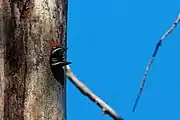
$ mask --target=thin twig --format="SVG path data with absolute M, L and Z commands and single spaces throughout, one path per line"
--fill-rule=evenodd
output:
M 145 84 L 148 73 L 153 62 L 157 53 L 159 48 L 166 37 L 171 34 L 171 33 L 176 27 L 180 21 L 180 14 L 179 14 L 176 20 L 168 30 L 161 38 L 158 42 L 155 49 L 153 54 L 150 60 L 149 61 L 144 74 L 141 86 L 137 97 L 135 103 L 133 107 L 133 113 L 135 110 L 139 100 Z
M 71 70 L 70 66 L 68 64 L 66 67 L 66 75 L 71 82 L 86 96 L 88 97 L 94 102 L 101 108 L 102 108 L 102 110 L 104 114 L 108 114 L 110 116 L 115 120 L 123 120 L 123 118 L 119 117 L 119 115 L 110 107 L 103 101 L 90 90 L 80 81 L 78 80 L 76 76 L 75 76 Z

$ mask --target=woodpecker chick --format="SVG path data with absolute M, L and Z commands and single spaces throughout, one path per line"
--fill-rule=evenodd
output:
M 69 64 L 71 64 L 71 62 L 67 62 L 63 61 L 65 60 L 64 54 L 67 49 L 68 48 L 62 48 L 57 42 L 53 42 L 52 44 L 52 48 L 51 52 L 50 59 L 51 70 L 53 74 L 55 79 L 63 86 L 64 86 L 64 71 L 63 66 L 65 66 Z

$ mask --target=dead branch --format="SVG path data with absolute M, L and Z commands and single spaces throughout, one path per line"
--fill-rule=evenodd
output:
M 133 113 L 135 110 L 137 105 L 143 90 L 146 80 L 148 73 L 153 62 L 158 51 L 158 50 L 162 43 L 168 35 L 172 34 L 171 33 L 176 27 L 180 21 L 180 14 L 179 14 L 176 20 L 172 25 L 165 33 L 160 39 L 157 44 L 152 56 L 147 65 L 143 78 L 141 86 L 137 97 L 135 103 L 133 107 Z
M 68 64 L 66 67 L 66 75 L 71 82 L 86 96 L 88 97 L 94 102 L 102 109 L 103 113 L 103 114 L 107 114 L 113 118 L 115 120 L 123 120 L 123 118 L 122 118 L 110 107 L 103 101 L 90 90 L 80 81 L 77 78 L 73 73 L 71 70 L 70 66 Z

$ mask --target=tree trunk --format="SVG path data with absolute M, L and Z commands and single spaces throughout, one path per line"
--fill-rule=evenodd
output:
M 51 44 L 52 40 L 60 42 L 64 46 L 66 45 L 65 41 L 66 25 L 66 0 L 0 0 L 0 119 L 3 120 L 60 120 L 65 119 L 65 94 L 65 90 L 54 78 L 51 71 L 49 63 L 49 59 L 51 48 Z

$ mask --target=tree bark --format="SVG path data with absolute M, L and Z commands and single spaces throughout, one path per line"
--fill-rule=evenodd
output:
M 63 88 L 54 78 L 52 74 L 50 69 L 49 60 L 51 45 L 52 40 L 60 42 L 62 46 L 66 45 L 65 41 L 66 25 L 66 0 L 0 0 L 0 119 L 3 120 L 60 120 L 65 119 L 65 102 L 64 104 L 65 97 L 65 93 Z

